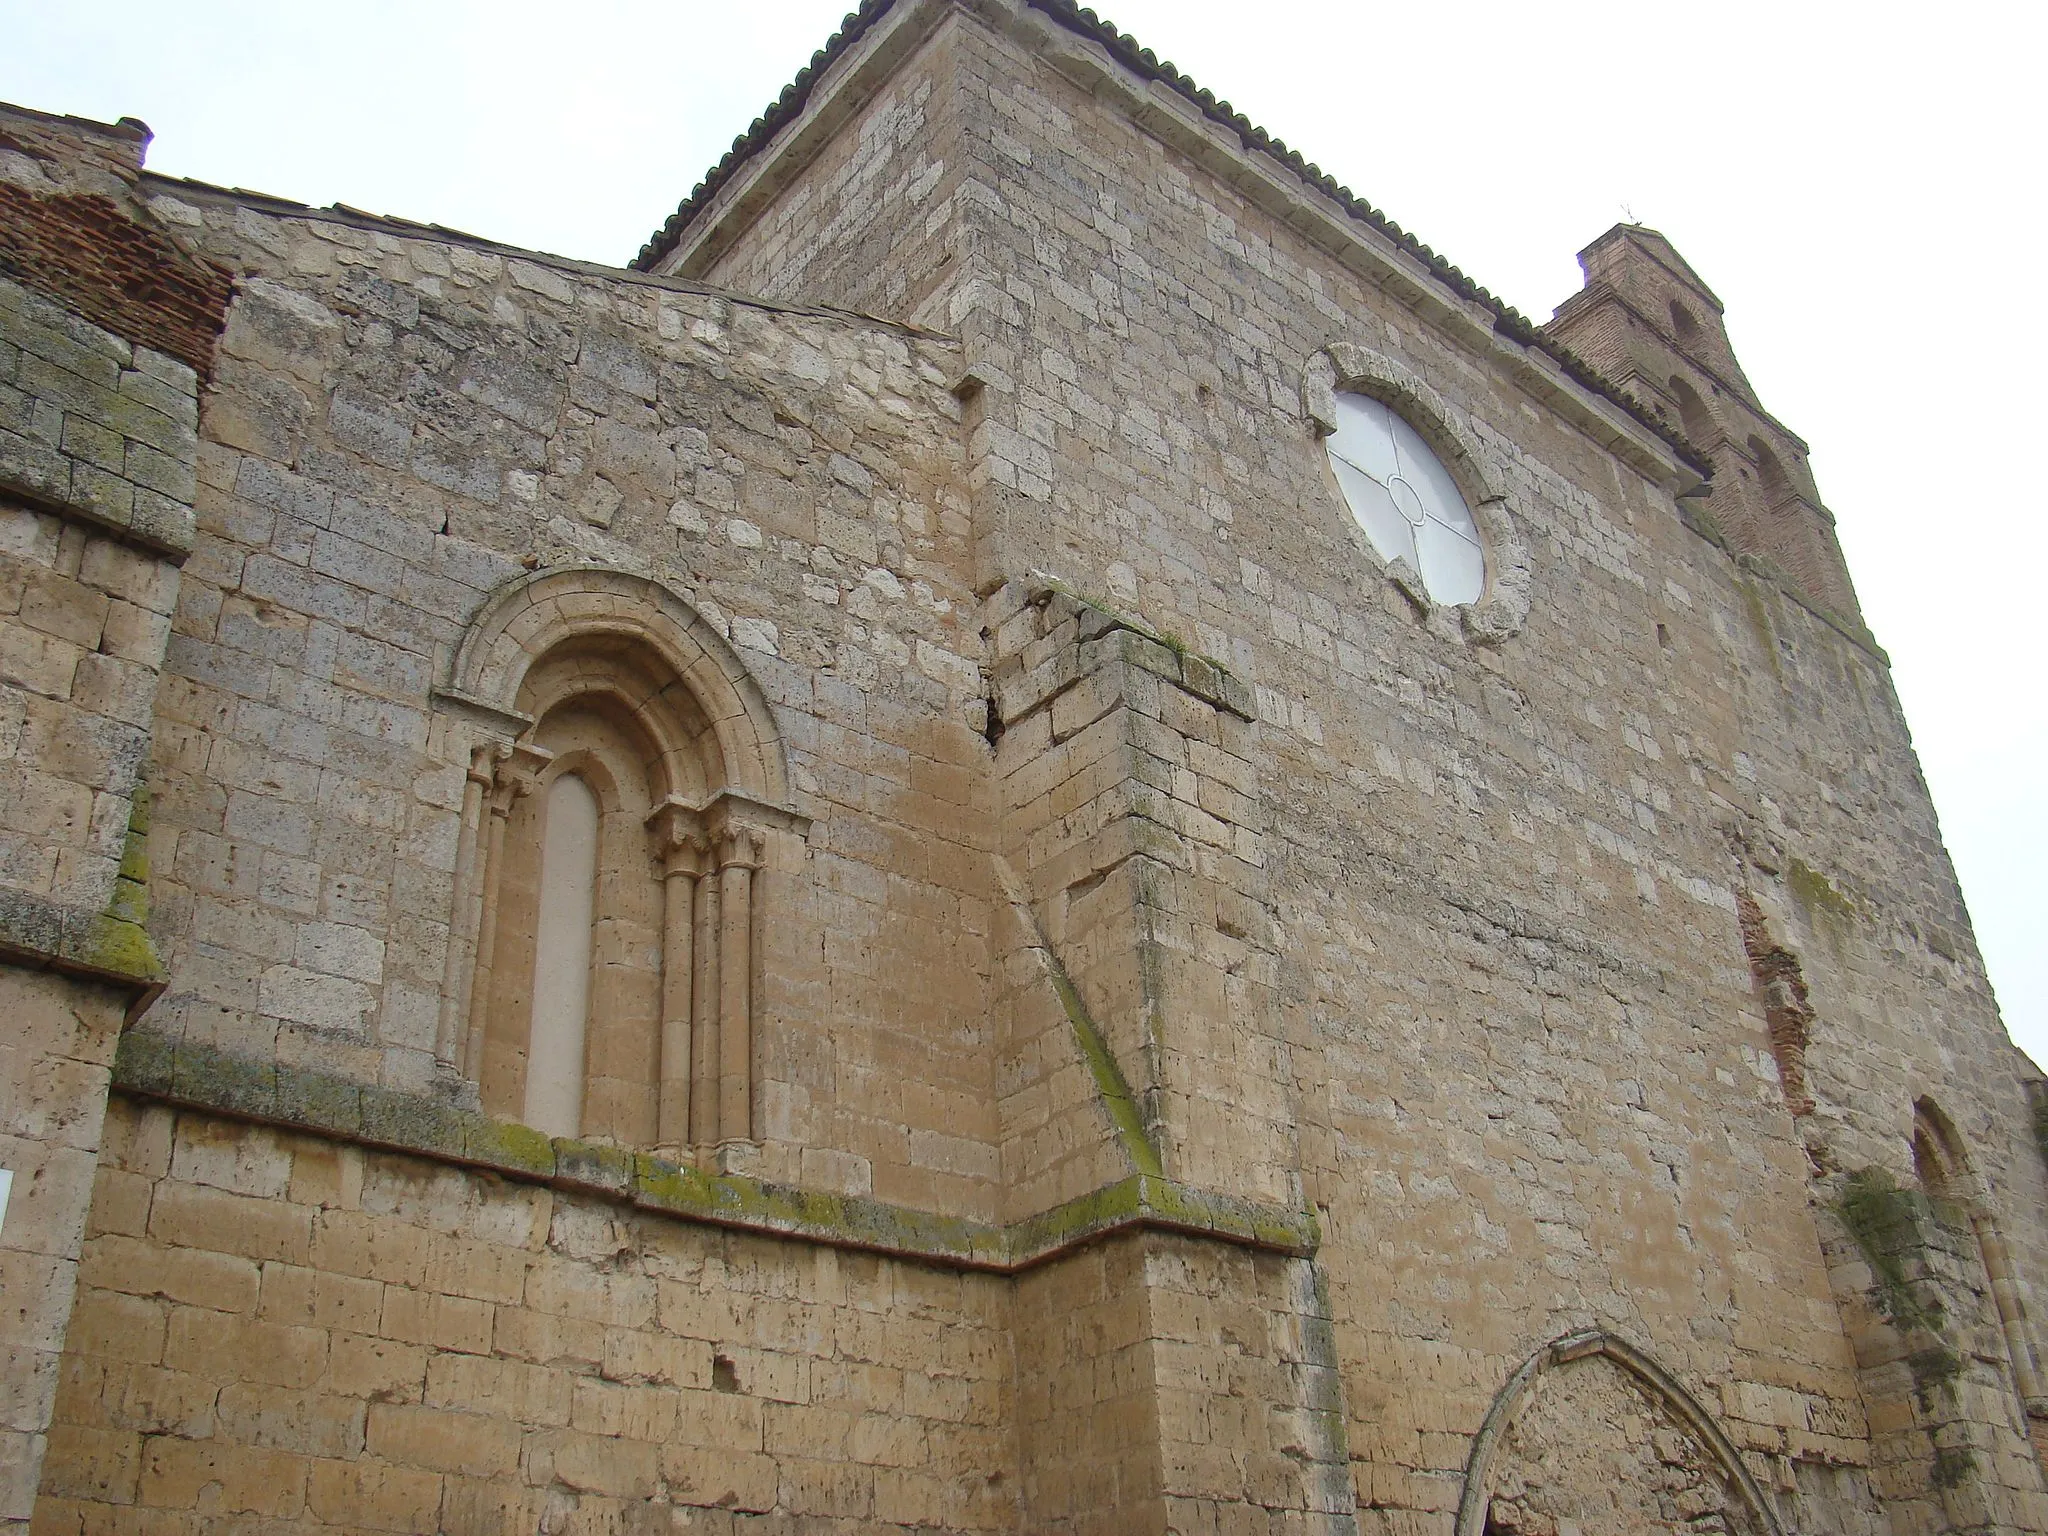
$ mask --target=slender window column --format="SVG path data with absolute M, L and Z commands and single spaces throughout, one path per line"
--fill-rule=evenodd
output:
M 463 1065 L 464 1074 L 473 1081 L 481 1078 L 495 952 L 497 898 L 502 873 L 505 830 L 514 804 L 535 788 L 535 775 L 553 755 L 535 747 L 519 746 L 499 765 L 489 796 L 490 817 L 485 842 L 484 872 L 480 895 L 479 936 L 469 1002 L 468 1032 Z
M 659 1081 L 657 1103 L 658 1143 L 667 1148 L 683 1148 L 692 1144 L 693 1025 L 695 1021 L 697 891 L 707 849 L 689 814 L 670 804 L 655 812 L 657 846 L 662 856 L 664 901 Z
M 693 1145 L 706 1146 L 719 1141 L 720 985 L 720 883 L 714 871 L 695 882 L 696 940 L 693 951 L 694 965 L 691 1089 L 691 1132 Z
M 721 1020 L 718 1061 L 719 1141 L 752 1141 L 753 1037 L 752 1000 L 752 881 L 760 860 L 761 839 L 758 833 L 744 830 L 728 833 L 720 847 L 719 990 Z
M 596 797 L 581 777 L 565 772 L 548 789 L 542 848 L 531 1026 L 526 1075 L 525 1123 L 551 1136 L 574 1137 L 580 1133 L 585 1081 L 585 1043 L 587 1037 L 599 849 L 600 816 Z
M 502 743 L 473 748 L 465 785 L 456 864 L 456 885 L 447 950 L 436 1044 L 436 1059 L 444 1066 L 456 1066 L 461 1047 L 482 906 L 482 871 L 478 869 L 477 847 L 482 830 L 485 803 L 492 784 L 494 763 L 510 752 Z
M 2012 1270 L 2011 1259 L 2001 1233 L 1988 1215 L 1976 1210 L 1971 1217 L 1982 1260 L 2013 1368 L 2016 1389 L 2029 1409 L 2041 1402 L 2041 1387 L 2024 1308 Z

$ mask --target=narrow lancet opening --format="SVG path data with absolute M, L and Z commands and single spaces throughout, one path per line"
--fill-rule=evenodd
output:
M 526 1123 L 553 1136 L 575 1137 L 581 1131 L 600 835 L 598 800 L 581 777 L 566 773 L 556 778 L 548 791 L 544 815 L 524 1118 Z

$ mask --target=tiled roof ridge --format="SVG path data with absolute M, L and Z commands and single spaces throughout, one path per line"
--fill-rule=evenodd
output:
M 859 9 L 844 16 L 840 27 L 748 128 L 735 138 L 730 148 L 646 243 L 628 265 L 632 269 L 648 271 L 675 247 L 689 221 L 723 188 L 730 178 L 786 125 L 801 113 L 818 78 L 893 6 L 897 0 L 863 0 Z
M 1464 274 L 1462 270 L 1302 156 L 1096 13 L 1069 0 L 1023 0 L 1067 28 L 1102 44 L 1117 62 L 1176 91 L 1212 120 L 1234 131 L 1244 146 L 1277 160 L 1306 185 L 1322 192 L 1352 217 L 1374 229 L 1424 265 L 1451 291 L 1492 311 L 1494 331 L 1553 360 L 1575 383 L 1618 407 L 1667 446 L 1696 473 L 1709 477 L 1711 467 L 1677 433 L 1510 305 Z M 896 4 L 898 0 L 865 0 L 768 107 L 745 131 L 629 264 L 633 269 L 648 270 L 676 247 L 686 226 L 755 154 L 801 113 L 820 77 Z

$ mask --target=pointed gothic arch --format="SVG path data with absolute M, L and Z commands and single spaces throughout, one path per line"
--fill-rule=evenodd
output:
M 1931 1096 L 1921 1095 L 1914 1104 L 1910 1149 L 1915 1174 L 1939 1217 L 1956 1216 L 1971 1234 L 2006 1350 L 2013 1387 L 2030 1415 L 2048 1409 L 2042 1398 L 2040 1373 L 2024 1300 L 2008 1247 L 1991 1208 L 1988 1190 L 1955 1123 Z
M 1604 1360 L 1618 1371 L 1646 1397 L 1669 1413 L 1700 1445 L 1763 1536 L 1786 1536 L 1780 1521 L 1734 1445 L 1710 1412 L 1674 1377 L 1646 1353 L 1610 1332 L 1596 1330 L 1566 1335 L 1539 1348 L 1516 1370 L 1494 1399 L 1471 1444 L 1454 1531 L 1456 1536 L 1485 1536 L 1492 1493 L 1490 1480 L 1504 1440 L 1519 1411 L 1543 1375 L 1578 1362 Z

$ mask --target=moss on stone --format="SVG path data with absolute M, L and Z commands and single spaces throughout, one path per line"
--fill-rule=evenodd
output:
M 1160 1228 L 1301 1256 L 1313 1253 L 1319 1239 L 1314 1215 L 1184 1187 L 1151 1170 L 1132 1175 L 1009 1226 L 920 1211 L 868 1198 L 708 1172 L 658 1156 L 564 1138 L 552 1140 L 531 1128 L 453 1109 L 430 1098 L 239 1055 L 202 1043 L 174 1043 L 150 1030 L 129 1030 L 117 1048 L 113 1086 L 122 1091 L 236 1117 L 385 1146 L 398 1151 L 618 1198 L 648 1210 L 699 1221 L 962 1267 L 1010 1273 L 1104 1233 L 1131 1228 Z M 1136 1117 L 1125 1088 L 1125 1113 Z
M 135 1092 L 162 1095 L 173 1090 L 175 1043 L 168 1037 L 151 1030 L 131 1027 L 122 1034 L 117 1044 L 112 1073 L 115 1085 Z
M 501 1170 L 527 1174 L 537 1178 L 552 1179 L 556 1172 L 556 1155 L 553 1141 L 543 1133 L 527 1126 L 482 1115 L 463 1115 L 463 1152 L 467 1160 Z
M 1927 1214 L 1924 1200 L 1899 1187 L 1888 1172 L 1878 1167 L 1866 1167 L 1847 1176 L 1832 1208 L 1862 1252 L 1873 1274 L 1872 1301 L 1878 1311 L 1898 1328 L 1939 1335 L 1946 1320 L 1939 1300 L 1924 1301 L 1905 1272 L 1905 1261 L 1926 1248 L 1923 1219 Z
M 1741 591 L 1746 611 L 1762 643 L 1773 674 L 1782 685 L 1785 679 L 1774 627 L 1756 581 L 1741 582 Z
M 460 1160 L 464 1152 L 464 1130 L 460 1112 L 418 1094 L 364 1084 L 361 1088 L 361 1133 L 365 1139 L 405 1150 L 414 1150 Z
M 97 971 L 140 981 L 159 981 L 164 974 L 161 960 L 146 930 L 137 922 L 105 914 L 96 914 L 85 929 L 82 942 L 70 958 Z
M 1027 1264 L 1068 1247 L 1085 1237 L 1137 1219 L 1144 1211 L 1143 1176 L 1135 1174 L 1125 1179 L 1102 1187 L 1012 1225 L 1007 1231 L 1007 1256 L 1012 1264 Z
M 353 1137 L 361 1133 L 361 1088 L 355 1082 L 318 1072 L 286 1068 L 277 1072 L 277 1107 L 280 1118 L 310 1128 Z
M 1148 1135 L 1136 1100 L 1121 1068 L 1073 984 L 1056 958 L 1049 957 L 1050 975 L 1105 1110 L 1135 1171 L 1162 1176 L 1164 1170 L 1158 1150 Z
M 1830 880 L 1795 856 L 1787 862 L 1786 883 L 1793 896 L 1810 915 L 1826 913 L 1846 921 L 1854 921 L 1859 915 L 1857 904 Z
M 276 1116 L 276 1069 L 273 1063 L 194 1044 L 181 1043 L 174 1049 L 172 1091 L 180 1100 L 216 1107 L 231 1114 L 269 1119 Z
M 1935 1487 L 1946 1490 L 1960 1487 L 1977 1468 L 1975 1452 L 1967 1446 L 1948 1446 L 1936 1448 L 1931 1479 Z

